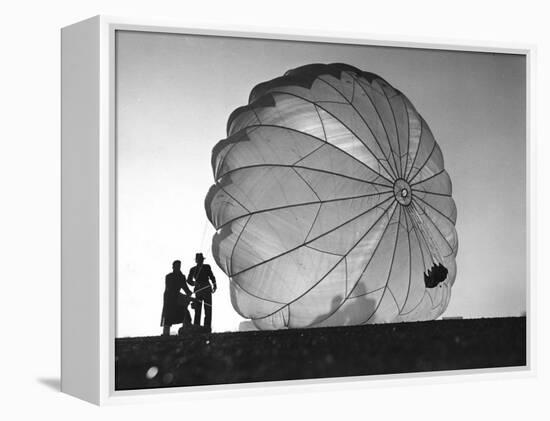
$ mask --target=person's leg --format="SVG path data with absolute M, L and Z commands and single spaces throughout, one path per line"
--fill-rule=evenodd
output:
M 210 294 L 205 294 L 204 299 L 204 306 L 205 315 L 204 326 L 208 328 L 211 328 L 212 311 L 212 295 Z
M 193 303 L 195 311 L 194 318 L 194 325 L 200 326 L 201 315 L 202 307 L 202 300 L 200 300 L 197 296 L 197 301 L 196 301 Z
M 184 313 L 184 320 L 182 326 L 183 327 L 191 324 L 191 316 L 189 311 L 187 307 L 186 306 Z
M 170 335 L 170 331 L 171 325 L 164 325 L 163 328 L 163 336 L 168 336 Z
M 204 301 L 205 305 L 205 325 L 209 328 L 211 328 L 212 316 L 212 295 L 208 293 L 205 297 Z

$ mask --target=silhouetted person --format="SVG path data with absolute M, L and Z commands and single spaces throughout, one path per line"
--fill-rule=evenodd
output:
M 217 287 L 215 278 L 212 272 L 211 267 L 207 264 L 203 264 L 204 260 L 204 257 L 202 253 L 196 253 L 195 260 L 197 265 L 191 268 L 187 280 L 190 285 L 194 286 L 194 291 L 196 299 L 192 306 L 195 310 L 194 321 L 194 325 L 200 325 L 203 304 L 205 313 L 204 322 L 204 326 L 209 329 L 211 329 L 212 310 L 212 294 L 216 291 Z
M 191 317 L 187 307 L 192 293 L 188 287 L 185 276 L 181 271 L 181 262 L 177 260 L 172 263 L 173 271 L 165 276 L 165 286 L 161 324 L 163 327 L 163 335 L 169 335 L 171 325 L 180 323 L 187 324 L 191 324 Z M 186 297 L 180 293 L 181 288 L 185 291 Z

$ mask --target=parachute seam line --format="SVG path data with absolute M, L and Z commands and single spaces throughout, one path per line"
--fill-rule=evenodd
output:
M 406 211 L 411 223 L 412 227 L 418 242 L 419 247 L 421 254 L 423 266 L 424 271 L 427 265 L 426 262 L 422 247 L 421 241 L 419 236 L 418 233 L 416 225 L 414 222 L 413 218 L 410 214 L 410 209 L 409 211 L 408 207 Z M 427 247 L 429 252 L 429 248 L 426 243 L 426 247 Z
M 413 227 L 414 232 L 418 242 L 423 264 L 423 274 L 424 272 L 426 267 L 426 263 L 424 255 L 420 237 L 419 237 L 416 225 L 413 220 L 412 216 L 410 214 L 408 215 L 411 220 L 411 224 Z M 411 313 L 417 309 L 420 305 L 424 299 L 424 295 L 428 294 L 426 288 L 424 288 L 424 294 L 421 298 L 419 302 L 408 312 L 401 314 L 405 316 Z M 411 212 L 409 211 L 411 210 L 407 209 L 407 213 Z M 426 245 L 428 249 L 429 252 L 429 247 Z M 432 301 L 432 305 L 433 307 L 433 303 Z M 425 238 L 424 241 L 426 241 Z M 430 299 L 431 301 L 431 296 Z
M 335 87 L 330 83 L 325 80 L 321 77 L 317 79 L 322 81 L 328 85 L 342 96 L 349 106 L 351 106 L 357 115 L 358 115 L 369 130 L 372 136 L 376 142 L 382 154 L 387 162 L 389 167 L 392 171 L 391 172 L 396 179 L 397 177 L 397 169 L 394 171 L 390 164 L 389 160 L 373 132 L 371 128 L 364 118 L 353 104 Z M 369 95 L 365 91 L 363 87 L 359 84 L 363 91 L 364 91 L 376 112 L 381 122 L 385 132 L 389 144 L 389 138 L 385 129 L 384 123 L 382 122 L 379 114 Z M 370 150 L 360 137 L 356 135 L 359 140 Z M 389 175 L 389 173 L 385 167 L 384 168 Z M 337 120 L 343 124 L 338 118 Z M 376 158 L 376 157 L 372 151 L 371 152 Z M 353 76 L 350 77 L 355 80 Z M 382 165 L 381 161 L 379 165 Z
M 365 215 L 371 211 L 379 207 L 386 202 L 391 199 L 391 195 L 390 197 L 370 208 L 364 212 L 331 229 L 324 233 L 298 246 L 288 250 L 285 252 L 264 261 L 260 263 L 254 265 L 237 273 L 231 276 L 235 276 L 252 269 L 256 267 L 267 263 L 285 255 L 294 251 L 301 247 L 313 242 L 341 228 L 351 222 Z
M 326 132 L 324 123 L 322 118 L 319 112 L 317 105 L 314 105 L 314 110 L 315 108 L 316 113 L 318 116 L 321 126 L 322 127 L 325 140 L 325 142 L 328 142 L 328 140 Z
M 317 198 L 319 202 L 321 199 L 317 193 L 313 188 L 302 176 L 296 169 L 297 167 L 293 166 L 292 168 L 293 170 L 296 174 L 307 186 L 313 193 Z
M 332 203 L 334 202 L 343 201 L 375 196 L 385 194 L 389 194 L 393 193 L 392 189 L 387 191 L 385 191 L 357 196 L 353 196 L 335 199 L 331 199 L 301 203 L 276 207 L 274 207 L 256 211 L 252 211 L 246 214 L 241 215 L 226 222 L 218 227 L 217 230 L 221 229 L 227 225 L 240 219 L 249 216 L 261 213 L 269 212 L 284 209 L 303 206 L 308 206 L 316 204 Z
M 386 138 L 390 147 L 390 153 L 392 154 L 392 158 L 394 162 L 395 167 L 394 176 L 398 178 L 397 172 L 398 174 L 397 164 L 393 155 L 393 151 L 391 147 L 391 143 L 389 135 L 383 120 L 381 117 L 379 112 L 371 97 L 368 93 L 365 88 L 361 83 L 352 73 L 348 73 L 352 78 L 352 79 L 356 80 L 361 89 L 365 94 L 369 100 L 377 115 L 383 128 L 386 135 Z M 384 152 L 378 140 L 374 135 L 370 127 L 361 114 L 357 110 L 354 105 L 350 104 L 368 127 L 380 148 L 388 163 L 391 169 L 391 165 L 387 156 L 385 156 Z M 383 96 L 387 99 L 383 87 L 381 87 L 383 92 Z M 374 89 L 373 87 L 373 91 L 376 92 Z M 390 104 L 390 109 L 392 108 Z
M 305 102 L 310 104 L 315 107 L 316 106 L 331 116 L 351 133 L 370 153 L 373 157 L 381 166 L 390 177 L 393 175 L 393 177 L 397 177 L 393 171 L 390 172 L 382 163 L 382 162 L 356 133 L 339 119 L 332 113 L 325 108 L 310 100 L 297 94 L 293 94 L 281 91 L 273 91 L 272 93 L 283 95 L 288 95 L 302 100 Z M 362 164 L 369 168 L 370 170 L 389 181 L 391 181 L 388 179 L 378 172 L 377 172 L 369 167 L 364 163 Z M 369 126 L 365 123 L 371 134 L 381 149 L 381 147 L 376 138 L 372 132 Z M 387 162 L 391 169 L 389 162 L 382 149 L 381 150 L 382 154 Z M 296 131 L 300 133 L 304 133 L 297 130 Z M 349 105 L 353 107 L 350 103 L 346 104 Z
M 418 142 L 414 157 L 412 161 L 411 162 L 411 166 L 409 169 L 405 178 L 407 180 L 409 180 L 409 176 L 410 176 L 414 168 L 414 165 L 416 162 L 417 157 L 421 146 L 424 133 L 423 131 L 423 127 L 424 123 L 422 118 L 423 117 L 419 116 L 420 126 L 420 133 L 418 137 Z
M 425 295 L 429 295 L 425 289 L 424 292 L 424 293 L 420 300 L 410 311 L 403 313 L 399 314 L 402 316 L 406 316 L 410 314 L 416 310 L 424 300 Z
M 369 260 L 366 264 L 360 275 L 357 278 L 357 279 L 347 295 L 342 301 L 332 312 L 328 314 L 320 321 L 317 323 L 322 323 L 336 313 L 343 305 L 348 299 L 370 294 L 380 290 L 385 287 L 381 287 L 372 291 L 352 297 L 351 296 L 361 278 L 368 268 L 370 264 L 374 258 L 377 251 L 381 242 L 379 241 L 374 250 Z M 371 227 L 367 233 L 375 226 L 376 226 L 381 219 L 394 204 L 396 200 L 391 204 Z M 394 208 L 392 215 L 389 219 L 384 229 L 380 238 L 383 238 L 386 233 L 395 212 Z
M 407 207 L 407 213 L 411 221 L 411 224 L 413 228 L 415 235 L 419 245 L 419 247 L 421 254 L 423 266 L 423 274 L 427 266 L 422 246 L 421 239 L 418 233 L 419 229 L 414 222 L 412 215 L 409 213 L 411 212 Z M 426 241 L 422 235 L 422 239 L 424 239 L 426 246 L 429 252 L 429 247 L 426 242 Z M 419 233 L 422 234 L 422 232 Z
M 355 97 L 355 88 L 356 82 L 354 78 L 352 78 L 353 83 L 352 84 L 352 93 L 350 102 L 354 103 L 353 102 Z
M 285 248 L 284 241 L 281 234 L 274 225 L 271 220 L 267 219 L 266 221 L 273 233 L 281 247 L 281 249 Z M 283 195 L 284 202 L 287 203 L 290 201 L 287 196 L 283 183 L 281 183 L 279 179 L 277 181 Z M 311 189 L 319 201 L 320 199 L 316 193 L 306 182 L 307 187 Z M 298 174 L 294 168 L 293 169 L 298 177 L 304 181 L 302 177 Z M 294 258 L 295 264 L 299 264 Z M 295 214 L 293 218 L 297 221 Z
M 249 108 L 251 109 L 255 116 L 257 120 L 259 125 L 263 124 L 262 123 L 262 122 L 258 114 L 256 109 L 253 107 Z
M 336 176 L 359 182 L 366 184 L 372 185 L 376 185 L 389 188 L 394 188 L 388 185 L 362 179 L 326 170 L 299 165 L 281 164 L 254 164 L 252 165 L 244 166 L 233 169 L 225 173 L 222 177 L 229 175 L 242 170 L 265 167 L 275 167 L 296 169 L 296 168 L 300 169 L 307 170 L 314 172 L 319 172 Z
M 409 275 L 407 291 L 403 305 L 399 310 L 398 314 L 401 315 L 402 310 L 403 310 L 407 303 L 410 292 L 412 279 L 412 252 L 410 235 L 408 222 L 407 219 L 407 215 L 406 211 L 403 215 L 405 221 L 406 227 L 407 237 L 407 241 L 409 253 L 409 261 L 408 259 L 409 267 Z
M 430 293 L 428 291 L 427 294 L 430 300 L 431 304 L 431 310 L 433 310 L 435 308 L 434 303 L 434 301 Z
M 440 288 L 441 292 L 441 297 L 439 303 L 432 309 L 434 310 L 440 307 L 443 307 L 444 299 L 444 295 L 443 290 L 444 289 Z M 446 285 L 445 288 L 446 290 Z
M 249 213 L 250 213 L 249 209 L 246 207 L 232 195 L 228 192 L 226 191 L 224 187 L 221 187 L 219 188 L 238 204 Z
M 426 269 L 426 260 L 424 256 L 424 251 L 422 248 L 422 243 L 420 240 L 416 226 L 410 213 L 409 209 L 407 209 L 407 213 L 411 221 L 411 224 L 413 228 L 414 233 L 416 237 L 416 241 L 418 241 L 418 247 L 420 250 L 420 255 L 422 258 L 422 273 L 424 273 Z M 403 314 L 407 314 L 409 313 L 405 313 Z M 429 252 L 429 247 L 428 250 Z M 423 299 L 422 297 L 421 300 Z
M 445 197 L 449 197 L 452 198 L 452 195 L 448 194 L 439 193 L 426 190 L 410 189 L 413 191 L 418 193 L 422 193 L 434 195 Z
M 441 170 L 435 174 L 431 176 L 420 181 L 418 181 L 414 183 L 410 184 L 411 187 L 425 182 L 438 176 L 445 172 L 445 169 L 443 169 Z
M 286 92 L 278 91 L 273 91 L 273 93 L 284 94 L 296 97 L 314 106 L 316 106 L 331 116 L 351 133 L 370 153 L 373 157 L 387 173 L 390 176 L 396 177 L 395 173 L 391 167 L 387 157 L 378 142 L 378 140 L 367 123 L 366 123 L 364 119 L 353 106 L 348 102 L 346 97 L 329 83 L 324 80 L 320 78 L 318 79 L 322 81 L 329 85 L 345 99 L 348 105 L 350 105 L 361 118 L 369 130 L 373 138 L 376 142 L 389 166 L 391 170 L 390 172 L 382 163 L 382 160 L 378 159 L 376 155 L 359 136 L 338 118 L 332 113 L 327 110 L 327 109 L 308 99 L 299 95 Z M 371 170 L 380 176 L 385 178 L 383 175 L 373 170 Z M 365 164 L 369 168 L 369 167 Z
M 397 229 L 396 232 L 396 236 L 394 249 L 389 267 L 388 276 L 385 284 L 384 289 L 379 301 L 378 302 L 376 307 L 372 313 L 366 321 L 360 324 L 365 324 L 369 322 L 370 320 L 378 310 L 384 298 L 386 290 L 388 289 L 388 285 L 390 277 L 392 272 L 393 264 L 395 257 L 399 235 L 399 229 Z M 403 208 L 399 206 L 399 211 L 401 215 L 402 209 Z M 393 216 L 392 214 L 392 218 L 393 220 Z M 395 209 L 394 212 L 395 214 Z
M 333 114 L 323 107 L 318 105 L 318 103 L 312 101 L 302 96 L 281 91 L 274 91 L 271 93 L 284 94 L 293 96 L 321 109 L 331 116 L 351 133 L 365 147 L 386 172 L 390 176 L 396 177 L 394 172 L 381 147 L 378 143 L 378 141 L 372 132 L 369 126 L 365 123 L 371 134 L 379 146 L 383 155 L 389 166 L 392 171 L 388 171 L 382 163 L 382 162 L 356 133 Z M 388 179 L 381 174 L 371 169 L 374 172 L 384 178 Z M 345 99 L 347 100 L 340 92 L 333 88 Z M 353 106 L 348 102 L 347 105 Z M 370 169 L 364 162 L 363 164 Z M 322 80 L 326 83 L 328 82 Z
M 290 306 L 286 306 L 288 315 L 287 319 L 285 319 L 285 312 L 282 312 L 283 323 L 285 327 L 288 327 L 290 323 L 291 316 L 290 311 Z
M 388 286 L 387 290 L 391 293 L 390 294 L 392 297 L 398 311 L 398 316 L 400 310 L 399 305 L 397 301 L 391 288 L 391 286 Z
M 226 160 L 228 156 L 232 150 L 236 145 L 238 143 L 234 143 L 236 144 L 231 145 L 227 152 L 224 156 L 222 160 L 219 165 L 219 169 L 223 168 L 223 164 L 224 165 Z M 214 175 L 216 175 L 215 172 Z
M 220 170 L 225 165 L 225 161 L 232 151 L 240 142 L 234 142 L 230 147 L 224 156 L 219 166 Z M 256 125 L 252 126 L 247 126 L 239 131 L 246 131 L 247 136 L 254 132 L 255 131 L 260 127 L 262 127 L 259 125 Z M 253 128 L 248 132 L 249 127 Z M 216 176 L 216 173 L 213 175 Z M 233 135 L 229 135 L 229 137 L 231 136 Z M 258 121 L 259 123 L 259 118 Z
M 432 307 L 432 311 L 433 310 L 437 309 L 441 304 L 442 302 L 442 297 L 440 297 L 439 302 L 440 303 L 435 305 Z M 436 293 L 434 299 L 436 299 L 438 295 L 440 295 L 439 291 L 440 289 L 439 287 L 437 290 L 436 288 Z
M 317 147 L 310 152 L 308 153 L 303 157 L 296 161 L 291 164 L 293 166 L 297 165 L 300 161 L 302 161 L 307 158 L 311 155 L 316 152 L 320 149 L 324 147 L 325 146 L 324 144 Z
M 383 86 L 381 86 L 382 90 L 382 91 L 392 113 L 395 128 L 396 132 L 397 141 L 399 154 L 399 177 L 402 178 L 401 154 L 399 131 L 397 125 L 397 123 L 393 107 L 387 94 Z M 395 162 L 395 157 L 393 157 L 393 149 L 392 152 L 392 156 L 394 160 L 395 165 L 398 166 Z M 395 95 L 391 97 L 393 98 L 400 95 L 398 94 Z M 390 145 L 391 147 L 391 142 Z
M 417 199 L 424 203 L 424 204 L 428 206 L 441 215 L 454 225 L 456 222 L 457 221 L 452 221 L 452 219 L 436 208 L 421 198 L 419 197 L 414 197 Z
M 345 301 L 353 299 L 355 299 L 369 295 L 384 289 L 384 286 L 383 286 L 373 290 L 369 291 L 364 293 L 353 296 L 348 296 L 345 300 Z
M 320 213 L 320 211 L 322 207 L 322 202 L 319 202 L 319 206 L 317 210 L 316 214 L 312 223 L 307 233 L 304 241 L 308 241 L 307 240 L 312 231 L 318 217 Z
M 368 128 L 379 147 L 393 173 L 394 177 L 398 179 L 398 171 L 397 167 L 391 146 L 390 138 L 383 120 L 382 119 L 378 110 L 371 97 L 368 93 L 365 88 L 356 77 L 352 73 L 348 72 L 343 72 L 350 76 L 358 84 L 369 100 L 378 117 L 386 135 L 386 138 L 390 147 L 390 152 L 395 166 L 395 170 L 394 172 L 389 161 L 389 157 L 386 156 L 378 140 L 372 131 L 370 126 L 352 103 L 349 103 L 356 112 L 361 118 L 365 124 Z M 331 86 L 333 86 L 327 82 L 323 79 L 319 78 L 320 79 Z M 385 93 L 382 95 L 386 96 Z M 381 87 L 383 92 L 383 87 Z M 374 93 L 376 91 L 373 89 Z M 333 87 L 333 89 L 337 89 Z M 391 104 L 390 107 L 391 110 Z
M 346 102 L 335 101 L 323 100 L 319 100 L 321 101 L 316 101 L 317 104 L 322 104 L 327 103 L 334 104 L 347 105 Z
M 233 245 L 230 257 L 231 272 L 232 272 L 233 264 L 233 258 L 235 249 L 240 240 L 241 237 L 245 229 L 252 217 L 250 215 L 243 225 L 242 229 L 240 231 L 234 244 Z M 228 274 L 231 278 L 234 275 Z
M 258 296 L 250 292 L 241 285 L 240 283 L 233 279 L 232 282 L 241 290 L 252 297 L 256 298 L 260 300 L 272 303 L 282 305 L 286 305 L 284 304 L 286 303 L 273 300 Z M 245 317 L 246 319 L 246 316 L 242 316 Z
M 281 307 L 275 312 L 265 316 L 254 317 L 250 317 L 250 320 L 257 321 L 255 320 L 260 320 L 268 317 L 273 316 L 278 313 L 281 313 L 284 309 L 288 307 L 290 309 L 288 305 L 287 306 L 286 304 Z M 284 322 L 284 316 L 282 316 L 283 318 L 283 324 Z M 288 325 L 284 326 L 287 327 L 288 327 Z M 285 303 L 280 303 L 283 304 Z
M 327 272 L 320 280 L 316 282 L 308 289 L 288 303 L 287 306 L 297 301 L 308 293 L 323 281 L 340 263 L 343 260 L 341 259 L 334 265 L 333 265 L 331 269 L 327 271 Z M 373 224 L 350 250 L 346 255 L 341 257 L 344 258 L 357 246 L 370 231 L 386 213 L 393 205 L 396 201 L 394 200 L 388 208 L 382 214 L 374 224 Z M 268 317 L 276 313 L 276 312 L 281 310 L 280 309 L 276 311 L 261 318 Z M 317 323 L 322 323 L 326 318 L 324 319 Z M 331 316 L 329 315 L 327 318 Z
M 418 137 L 418 142 L 414 157 L 412 163 L 411 161 L 411 166 L 405 178 L 408 182 L 410 176 L 412 172 L 421 146 L 424 133 L 424 128 L 423 130 L 424 122 L 421 116 L 419 114 L 420 128 L 420 133 Z M 434 141 L 435 143 L 435 138 Z
M 304 244 L 304 247 L 317 251 L 321 253 L 332 255 L 340 257 L 345 257 L 345 255 L 332 252 L 330 252 L 316 248 L 306 244 Z
M 313 193 L 317 198 L 319 202 L 321 199 L 317 193 L 313 188 L 301 175 L 293 166 L 293 170 L 296 174 L 306 185 Z M 294 257 L 293 259 L 296 265 L 298 265 L 298 263 Z M 283 241 L 280 241 L 282 247 L 283 245 L 284 247 Z M 285 201 L 288 202 L 288 200 L 285 196 Z M 318 214 L 319 210 L 319 208 L 316 213 L 316 215 Z M 307 234 L 304 240 L 304 242 L 307 238 Z M 275 232 L 276 231 L 274 227 L 273 227 Z M 311 231 L 311 226 L 310 229 Z M 309 230 L 308 233 L 309 235 Z
M 379 173 L 362 161 L 340 148 L 335 145 L 316 136 L 312 134 L 300 131 L 296 129 L 279 125 L 271 124 L 261 124 L 263 125 L 251 126 L 247 126 L 241 130 L 245 130 L 251 127 L 261 128 L 262 127 L 268 127 L 286 130 L 301 134 L 305 136 L 309 137 L 318 141 L 323 144 L 320 146 L 328 145 L 333 148 L 339 151 L 343 154 L 355 161 L 377 176 L 383 178 L 391 184 L 393 184 L 393 181 Z M 360 143 L 364 145 L 357 136 L 357 135 L 350 130 L 347 126 L 343 125 L 345 127 L 350 131 L 354 137 L 360 141 Z M 337 120 L 334 116 L 321 107 L 318 107 L 334 117 Z M 373 154 L 373 156 L 380 165 L 381 163 Z M 226 174 L 222 174 L 218 179 L 222 177 Z M 297 95 L 296 97 L 303 99 Z M 381 167 L 385 169 L 384 165 Z M 368 151 L 372 154 L 370 150 Z
M 341 258 L 323 277 L 302 294 L 294 299 L 290 303 L 286 304 L 289 305 L 295 302 L 304 296 L 322 282 L 341 262 L 342 260 Z M 395 199 L 388 208 L 383 213 L 377 220 L 348 252 L 346 255 L 342 256 L 345 259 L 350 252 L 362 241 L 371 230 L 381 219 L 393 205 L 395 203 Z M 348 298 L 346 297 L 338 307 L 333 312 L 323 319 L 316 323 L 321 323 L 337 311 L 345 301 Z M 384 233 L 387 228 L 390 225 L 388 224 L 385 229 Z M 268 315 L 264 317 L 271 316 Z M 393 213 L 392 216 L 393 219 Z
M 401 97 L 406 112 L 407 118 L 407 143 L 406 154 L 407 158 L 410 151 L 410 129 L 411 131 L 410 124 L 410 119 L 411 117 L 408 108 L 407 103 L 404 98 L 404 94 Z M 407 174 L 408 159 L 406 159 L 405 162 L 405 167 L 403 170 L 402 176 L 403 178 L 406 172 Z
M 437 145 L 437 144 L 434 139 L 434 144 L 430 153 L 424 162 L 420 167 L 418 167 L 417 171 L 414 176 L 410 178 L 411 179 L 407 181 L 410 183 L 412 183 L 415 178 L 419 175 L 422 170 L 426 165 L 430 159 L 434 152 Z
M 345 275 L 345 295 L 344 293 L 345 297 L 347 294 L 348 288 L 347 290 L 348 284 L 348 271 L 347 256 L 344 257 Z
M 422 170 L 427 164 L 434 152 L 437 145 L 437 144 L 434 139 L 434 144 L 430 153 L 423 164 L 417 168 L 417 170 L 414 176 L 410 178 L 410 181 L 408 182 L 412 183 L 415 178 L 420 174 Z
M 364 274 L 368 268 L 370 264 L 374 258 L 376 253 L 377 253 L 381 240 L 376 246 L 369 260 L 366 264 L 360 275 L 359 275 L 352 288 L 350 289 L 348 294 L 345 298 L 341 305 L 336 308 L 333 313 L 327 316 L 327 318 L 333 315 L 343 304 L 347 299 L 356 297 L 351 297 L 351 295 L 355 289 L 361 278 Z M 384 236 L 387 231 L 388 227 L 392 225 L 390 222 L 394 215 L 395 209 L 394 210 L 391 217 L 389 218 L 388 223 L 384 228 L 384 230 L 380 238 Z M 384 288 L 383 286 L 379 288 L 356 296 L 357 297 L 369 294 L 375 292 Z M 382 216 L 386 214 L 387 210 L 391 209 L 391 205 L 384 213 Z M 379 218 L 373 226 L 376 225 L 381 218 Z M 392 206 L 393 205 L 396 201 L 392 202 Z
M 448 246 L 451 251 L 454 252 L 454 248 L 450 245 L 448 241 L 439 228 L 431 218 L 429 215 L 428 216 L 424 210 L 424 214 L 426 218 L 435 228 L 439 234 L 443 239 Z M 413 202 L 413 206 L 420 207 L 414 200 Z M 441 253 L 440 249 L 436 250 L 440 253 Z M 447 257 L 450 255 L 447 255 L 443 257 Z
M 406 217 L 408 216 L 411 220 L 411 225 L 417 240 L 419 247 L 421 255 L 423 267 L 423 270 L 426 266 L 423 250 L 422 249 L 422 245 L 419 237 L 413 220 L 409 213 L 409 211 L 407 208 L 406 213 Z M 426 289 L 424 287 L 424 294 L 421 298 L 419 302 L 409 311 L 405 313 L 401 313 L 399 314 L 404 316 L 409 314 L 415 310 L 420 305 L 423 300 L 426 293 Z M 406 304 L 403 306 L 403 310 L 405 308 Z M 408 300 L 408 295 L 407 297 L 407 302 Z M 412 266 L 411 264 L 411 268 L 412 270 Z M 410 241 L 410 236 L 409 239 Z M 411 261 L 412 263 L 412 258 Z
M 434 240 L 431 232 L 426 227 L 424 232 L 429 251 L 432 253 L 432 259 L 435 265 L 436 261 L 433 257 L 437 258 L 437 260 L 442 264 L 441 253 L 438 247 Z M 420 215 L 420 210 L 416 207 L 414 202 L 411 202 L 417 217 L 419 220 L 419 227 L 424 226 L 425 222 Z M 422 207 L 419 209 L 423 211 Z M 433 251 L 432 249 L 430 246 L 433 246 Z M 422 233 L 424 231 L 421 229 Z
M 419 237 L 421 236 L 429 252 L 430 250 L 427 241 L 424 237 L 422 232 L 414 223 L 412 216 L 409 213 L 409 217 L 411 220 L 411 224 L 413 225 L 413 229 L 418 242 L 421 254 L 424 267 L 425 269 L 427 266 L 422 247 L 421 238 Z M 424 294 L 420 300 L 409 312 L 403 313 L 403 315 L 407 315 L 414 311 L 421 304 L 423 300 L 425 295 L 427 294 L 432 302 L 433 307 L 433 302 L 430 295 L 427 291 L 427 288 L 424 288 Z M 420 232 L 420 236 L 419 236 L 418 232 Z
M 436 297 L 432 297 L 430 293 L 428 291 L 428 297 L 430 297 L 430 301 L 432 302 L 432 308 L 429 310 L 433 310 L 437 307 L 434 303 L 434 298 Z M 437 295 L 437 290 L 436 293 Z
M 249 291 L 245 288 L 231 275 L 229 275 L 232 279 L 235 284 L 243 291 L 249 295 L 258 299 L 269 302 L 277 304 L 285 304 L 284 302 L 280 302 L 275 300 L 271 300 L 263 297 L 261 297 Z M 240 238 L 246 227 L 251 218 L 249 218 L 243 226 L 243 227 L 233 247 L 231 255 L 231 266 L 233 266 L 233 257 L 234 251 L 240 239 Z
M 438 304 L 432 307 L 432 310 L 434 310 L 441 306 L 442 306 L 443 302 L 443 297 L 441 297 Z M 441 294 L 442 296 L 442 293 Z

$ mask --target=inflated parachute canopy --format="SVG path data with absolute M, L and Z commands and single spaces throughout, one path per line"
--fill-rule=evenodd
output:
M 212 251 L 217 264 L 230 278 L 232 304 L 237 312 L 261 329 L 291 328 L 425 320 L 437 318 L 447 307 L 456 273 L 455 259 L 458 245 L 455 227 L 456 209 L 451 193 L 451 181 L 445 169 L 442 153 L 427 124 L 404 95 L 379 76 L 344 64 L 312 64 L 289 71 L 283 76 L 256 86 L 250 94 L 249 104 L 235 110 L 229 118 L 226 137 L 213 148 L 212 163 L 215 182 L 205 200 L 207 216 L 217 231 L 213 238 Z

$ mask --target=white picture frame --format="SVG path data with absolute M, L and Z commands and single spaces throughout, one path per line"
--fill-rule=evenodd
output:
M 115 176 L 116 172 L 115 157 L 115 33 L 118 29 L 169 33 L 286 40 L 459 51 L 517 54 L 525 56 L 527 81 L 527 205 L 531 199 L 531 132 L 533 77 L 532 62 L 535 52 L 534 46 L 478 43 L 433 42 L 420 39 L 391 39 L 372 35 L 336 33 L 325 34 L 309 31 L 299 31 L 290 34 L 267 28 L 260 33 L 248 28 L 222 27 L 192 27 L 172 22 L 97 16 L 62 29 L 62 311 L 62 364 L 61 391 L 99 405 L 129 402 L 190 398 L 199 395 L 221 396 L 262 393 L 276 389 L 278 394 L 296 390 L 329 390 L 336 387 L 374 387 L 381 382 L 436 382 L 456 376 L 532 376 L 535 369 L 531 350 L 533 278 L 527 272 L 527 367 L 410 374 L 262 383 L 129 391 L 116 391 L 114 387 L 115 291 L 116 238 L 115 233 Z M 531 223 L 527 212 L 527 261 L 529 266 L 531 252 Z

